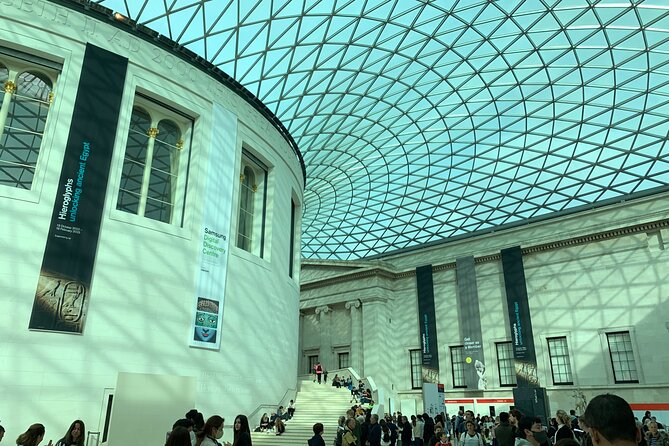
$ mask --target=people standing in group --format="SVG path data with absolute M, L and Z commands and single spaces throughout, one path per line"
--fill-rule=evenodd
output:
M 413 425 L 409 422 L 407 417 L 403 415 L 401 421 L 402 427 L 400 440 L 401 442 L 401 446 L 411 446 L 413 439 Z
M 312 438 L 308 440 L 308 446 L 325 446 L 325 442 L 322 437 L 324 430 L 324 425 L 321 423 L 315 423 L 312 428 L 314 435 Z
M 494 437 L 496 440 L 498 446 L 514 446 L 515 440 L 516 435 L 514 426 L 510 425 L 510 414 L 507 412 L 501 412 L 499 415 L 500 420 L 500 424 L 494 429 Z
M 539 439 L 536 438 L 539 432 L 536 427 L 535 418 L 530 416 L 525 416 L 516 418 L 517 421 L 515 446 L 540 446 Z M 513 414 L 514 418 L 518 414 Z
M 423 444 L 427 445 L 434 435 L 435 424 L 433 420 L 427 413 L 423 413 L 422 418 L 424 423 L 423 428 L 423 434 L 422 436 L 423 440 Z
M 42 441 L 45 435 L 45 427 L 39 423 L 33 424 L 23 433 L 16 439 L 16 446 L 38 446 Z M 52 442 L 50 439 L 47 446 L 52 446 Z
M 56 446 L 85 446 L 85 426 L 83 421 L 79 420 L 75 420 L 70 426 L 64 437 L 59 440 L 56 444 Z
M 609 394 L 595 396 L 589 403 L 581 417 L 590 434 L 593 446 L 636 446 L 641 438 L 641 434 L 637 427 L 634 415 L 627 401 L 618 396 Z
M 413 433 L 415 446 L 423 446 L 424 440 L 423 441 L 424 427 L 424 422 L 421 414 L 416 416 L 412 416 Z
M 176 426 L 170 433 L 164 446 L 191 446 L 192 444 L 190 433 L 186 427 L 180 426 Z
M 367 439 L 369 446 L 381 446 L 381 440 L 382 432 L 381 427 L 379 424 L 379 418 L 377 414 L 372 414 L 369 418 L 369 433 Z
M 648 423 L 648 432 L 645 433 L 645 437 L 647 446 L 669 446 L 669 435 L 663 431 L 659 431 L 657 422 L 651 419 Z
M 468 419 L 465 424 L 466 430 L 460 437 L 459 442 L 459 446 L 485 446 L 485 443 L 480 433 L 476 432 L 476 422 L 472 419 Z
M 564 439 L 575 439 L 574 433 L 571 428 L 571 417 L 563 410 L 558 410 L 556 414 L 556 418 L 558 425 L 557 429 L 553 437 L 553 444 L 556 444 L 559 440 Z
M 240 414 L 235 418 L 234 425 L 234 433 L 232 446 L 252 446 L 252 444 L 249 425 L 247 417 L 244 415 Z M 277 419 L 278 422 L 281 419 Z
M 221 446 L 218 440 L 222 438 L 224 430 L 224 418 L 217 415 L 214 415 L 207 420 L 202 429 L 196 435 L 196 441 L 195 446 Z
M 355 430 L 357 425 L 357 421 L 352 417 L 347 419 L 346 425 L 347 429 L 342 439 L 342 446 L 360 446 L 358 437 L 355 436 Z

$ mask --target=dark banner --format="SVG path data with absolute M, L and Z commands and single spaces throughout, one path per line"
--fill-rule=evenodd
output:
M 422 353 L 422 360 L 423 382 L 430 383 L 439 383 L 439 363 L 435 309 L 432 270 L 432 266 L 428 265 L 416 268 L 416 271 L 420 340 Z
M 460 332 L 463 345 L 465 366 L 465 383 L 468 389 L 477 390 L 487 390 L 487 381 L 480 316 L 474 257 L 470 256 L 456 259 L 457 298 Z
M 128 61 L 123 57 L 91 45 L 87 45 L 84 57 L 60 179 L 29 326 L 30 329 L 82 333 L 85 322 L 98 239 L 112 155 Z
M 526 285 L 521 248 L 518 246 L 501 250 L 502 263 L 508 310 L 512 341 L 514 346 L 514 353 L 517 382 L 519 387 L 535 387 L 539 386 L 537 374 L 537 365 Z

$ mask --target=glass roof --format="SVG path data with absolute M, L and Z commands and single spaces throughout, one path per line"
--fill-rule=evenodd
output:
M 669 8 L 667 0 L 628 1 L 532 0 L 102 0 L 96 2 L 166 36 L 209 60 L 255 94 L 285 124 L 304 156 L 307 173 L 302 232 L 302 257 L 319 259 L 353 259 L 380 254 L 589 206 L 604 200 L 626 199 L 630 196 L 669 188 Z

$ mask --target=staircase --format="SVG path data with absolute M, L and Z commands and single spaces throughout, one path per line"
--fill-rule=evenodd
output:
M 295 398 L 295 414 L 293 418 L 286 422 L 286 431 L 278 437 L 274 432 L 252 432 L 252 442 L 254 446 L 276 446 L 280 445 L 295 446 L 306 446 L 308 441 L 313 435 L 313 425 L 318 422 L 324 425 L 323 439 L 327 445 L 331 445 L 336 434 L 338 418 L 346 415 L 346 411 L 352 406 L 348 389 L 332 387 L 330 382 L 321 384 L 315 383 L 310 380 L 299 381 L 298 393 Z

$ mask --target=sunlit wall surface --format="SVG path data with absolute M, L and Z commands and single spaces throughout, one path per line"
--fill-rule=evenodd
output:
M 668 150 L 669 14 L 664 0 L 605 1 L 585 0 L 450 0 L 446 1 L 368 0 L 298 0 L 142 1 L 102 0 L 96 2 L 181 43 L 235 78 L 259 98 L 283 121 L 304 154 L 309 179 L 304 201 L 303 256 L 309 258 L 356 259 L 568 211 L 609 199 L 616 201 L 669 185 Z
M 318 355 L 320 360 L 336 364 L 342 354 L 384 390 L 391 411 L 398 410 L 402 402 L 416 401 L 417 414 L 424 409 L 420 375 L 421 356 L 420 317 L 417 304 L 416 265 L 432 265 L 439 364 L 439 382 L 445 385 L 446 399 L 460 402 L 447 405 L 447 413 L 455 413 L 461 404 L 484 416 L 494 404 L 497 413 L 510 407 L 516 382 L 513 359 L 514 333 L 511 329 L 500 250 L 521 245 L 539 385 L 547 389 L 552 416 L 559 409 L 577 409 L 581 393 L 588 402 L 598 394 L 613 393 L 622 396 L 638 410 L 652 410 L 660 421 L 669 422 L 669 412 L 661 410 L 669 401 L 669 381 L 665 372 L 669 367 L 669 356 L 658 350 L 658 344 L 669 342 L 669 323 L 667 283 L 669 276 L 669 203 L 667 193 L 543 222 L 370 261 L 344 262 L 311 259 L 303 263 L 301 303 L 301 370 L 304 374 L 309 356 Z M 463 370 L 475 364 L 467 364 L 461 350 L 465 342 L 461 318 L 464 304 L 459 299 L 456 258 L 474 256 L 487 390 L 467 388 Z M 330 338 L 314 336 L 327 327 Z M 485 400 L 474 404 L 474 397 Z
M 189 377 L 195 379 L 194 405 L 207 416 L 219 413 L 231 422 L 237 413 L 251 414 L 260 404 L 275 405 L 296 386 L 296 371 L 299 280 L 299 255 L 299 229 L 291 235 L 291 221 L 299 227 L 304 182 L 298 158 L 278 131 L 242 98 L 199 69 L 183 63 L 170 54 L 115 27 L 57 4 L 48 3 L 4 2 L 0 24 L 0 72 L 3 125 L 0 152 L 0 413 L 9 441 L 36 421 L 46 424 L 47 439 L 59 440 L 74 419 L 84 419 L 88 431 L 103 431 L 108 395 L 113 394 L 119 372 Z M 70 129 L 86 42 L 129 59 L 106 192 L 86 324 L 82 335 L 29 331 L 28 327 L 54 203 L 62 188 L 59 179 Z M 214 200 L 217 206 L 230 210 L 228 275 L 219 292 L 224 298 L 219 351 L 188 347 L 191 337 L 199 254 L 207 179 L 232 166 L 229 198 Z M 244 248 L 238 248 L 240 176 L 251 157 L 266 173 L 251 186 L 253 202 L 246 205 L 254 212 Z M 237 129 L 221 134 L 212 111 L 219 107 L 234 117 Z M 191 408 L 186 407 L 172 419 L 150 426 L 161 433 L 150 441 L 161 445 L 173 422 Z M 233 166 L 212 164 L 213 149 L 227 146 Z M 154 154 L 149 168 L 146 154 L 150 147 Z M 231 427 L 225 438 L 231 442 Z

